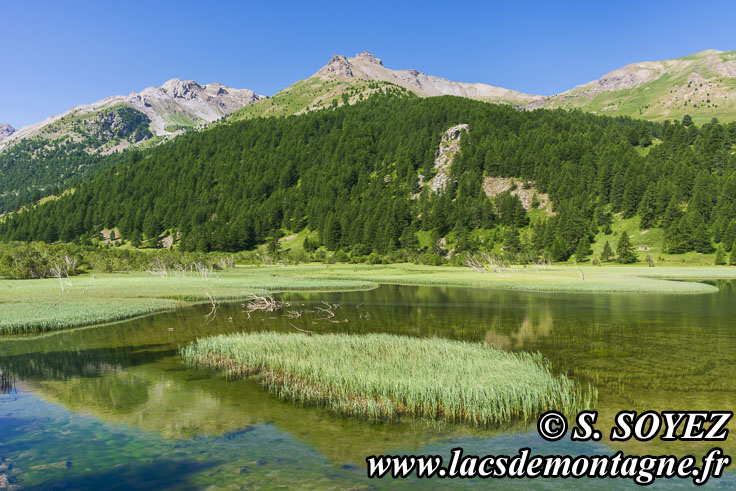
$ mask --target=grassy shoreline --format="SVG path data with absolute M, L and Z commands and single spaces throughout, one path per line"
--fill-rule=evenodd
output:
M 300 404 L 327 408 L 338 414 L 379 421 L 395 420 L 405 416 L 487 426 L 531 419 L 549 409 L 572 412 L 588 408 L 595 398 L 594 391 L 584 390 L 575 382 L 562 375 L 554 376 L 540 354 L 509 353 L 486 344 L 439 339 L 424 339 L 384 334 L 353 335 L 339 334 L 312 335 L 273 333 L 250 333 L 218 336 L 198 340 L 183 349 L 181 353 L 186 362 L 192 366 L 221 370 L 230 377 L 256 376 L 263 386 L 279 398 Z
M 501 273 L 479 273 L 466 268 L 421 266 L 406 264 L 368 266 L 344 264 L 334 265 L 306 264 L 297 266 L 241 266 L 221 272 L 208 280 L 195 276 L 163 278 L 144 273 L 97 274 L 93 276 L 77 276 L 65 283 L 63 292 L 58 279 L 22 280 L 0 280 L 0 335 L 45 331 L 107 323 L 161 311 L 210 302 L 210 296 L 221 302 L 242 300 L 249 292 L 264 291 L 278 292 L 308 290 L 357 290 L 374 288 L 380 284 L 395 284 L 429 286 L 448 286 L 501 289 L 524 291 L 574 293 L 653 293 L 698 294 L 718 291 L 716 287 L 698 282 L 669 281 L 669 279 L 736 279 L 736 268 L 690 267 L 651 268 L 631 266 L 584 267 L 556 266 L 538 270 L 532 267 L 518 268 Z

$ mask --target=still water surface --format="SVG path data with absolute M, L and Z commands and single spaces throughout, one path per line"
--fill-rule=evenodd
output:
M 209 308 L 197 307 L 105 326 L 55 333 L 31 340 L 0 340 L 0 464 L 12 481 L 26 489 L 64 489 L 199 488 L 203 487 L 323 489 L 472 486 L 480 484 L 503 488 L 629 487 L 626 482 L 514 481 L 481 483 L 470 481 L 375 482 L 365 478 L 365 456 L 376 454 L 438 454 L 446 456 L 457 445 L 474 454 L 514 454 L 524 446 L 536 454 L 611 454 L 618 450 L 633 454 L 703 455 L 713 444 L 650 442 L 600 443 L 545 442 L 533 427 L 524 425 L 488 430 L 415 421 L 379 424 L 334 416 L 325 410 L 299 407 L 277 400 L 251 380 L 228 381 L 214 373 L 188 368 L 180 362 L 176 350 L 197 338 L 221 333 L 268 330 L 296 332 L 292 326 L 319 332 L 385 332 L 424 337 L 441 337 L 491 343 L 508 350 L 540 351 L 551 362 L 553 369 L 598 389 L 599 428 L 606 436 L 618 410 L 733 410 L 736 405 L 736 282 L 718 281 L 719 293 L 698 295 L 550 294 L 460 288 L 383 286 L 371 291 L 336 293 L 292 293 L 283 295 L 302 316 L 293 320 L 280 314 L 246 314 L 239 304 L 220 307 L 214 319 L 206 320 Z M 736 488 L 736 473 L 730 472 L 707 487 Z M 333 320 L 314 308 L 323 301 L 340 305 Z M 722 445 L 726 454 L 736 454 L 733 437 Z M 689 483 L 668 481 L 655 486 L 669 489 Z

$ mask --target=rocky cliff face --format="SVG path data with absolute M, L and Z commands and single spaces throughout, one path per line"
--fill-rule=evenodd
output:
M 0 124 L 0 141 L 7 138 L 15 132 L 15 130 L 12 126 L 8 124 L 4 123 Z
M 133 93 L 126 97 L 124 102 L 146 114 L 152 121 L 152 131 L 158 135 L 168 134 L 182 126 L 196 126 L 214 121 L 262 98 L 251 90 L 245 89 L 233 89 L 217 83 L 202 85 L 190 80 L 171 79 L 159 87 L 152 87 L 145 89 L 139 93 Z
M 445 190 L 450 174 L 450 168 L 454 159 L 460 148 L 460 141 L 462 133 L 469 131 L 469 124 L 460 124 L 450 128 L 443 134 L 438 151 L 437 150 L 434 166 L 437 172 L 434 178 L 428 183 L 431 190 L 437 193 L 441 193 Z

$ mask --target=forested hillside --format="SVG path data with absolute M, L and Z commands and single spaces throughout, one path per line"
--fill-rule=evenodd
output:
M 624 218 L 638 216 L 642 228 L 665 227 L 665 251 L 676 253 L 697 250 L 708 253 L 720 241 L 728 250 L 736 239 L 736 123 L 724 125 L 714 122 L 696 128 L 690 121 L 656 124 L 625 118 L 610 118 L 575 112 L 540 110 L 530 112 L 454 97 L 420 98 L 377 94 L 362 103 L 283 118 L 256 119 L 224 125 L 187 135 L 154 149 L 140 160 L 113 166 L 91 181 L 79 185 L 74 193 L 0 221 L 0 236 L 3 240 L 88 241 L 104 229 L 119 228 L 122 237 L 132 242 L 156 244 L 163 235 L 175 238 L 180 249 L 233 251 L 251 248 L 285 232 L 318 231 L 318 242 L 328 248 L 359 254 L 425 250 L 429 254 L 500 249 L 527 259 L 541 256 L 561 261 L 586 248 L 598 231 L 610 227 L 614 214 Z M 507 191 L 491 199 L 483 189 L 483 178 L 488 177 L 514 177 L 523 185 L 550 196 L 553 211 L 525 210 L 518 197 Z M 426 184 L 438 171 L 433 166 L 443 132 L 457 124 L 467 124 L 444 191 L 432 192 Z
M 21 140 L 0 153 L 0 213 L 18 208 L 42 197 L 54 194 L 96 174 L 100 170 L 118 162 L 120 157 L 106 155 L 152 137 L 149 118 L 141 112 L 125 106 L 117 106 L 97 113 L 75 117 L 65 117 L 47 127 L 42 135 Z

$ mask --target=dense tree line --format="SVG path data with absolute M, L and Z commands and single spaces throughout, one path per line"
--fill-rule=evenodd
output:
M 176 235 L 181 251 L 239 251 L 270 241 L 284 230 L 299 231 L 307 227 L 320 233 L 317 245 L 363 257 L 373 251 L 385 255 L 397 250 L 418 251 L 420 231 L 430 235 L 432 245 L 423 252 L 441 254 L 440 238 L 451 237 L 455 252 L 489 249 L 502 242 L 505 251 L 560 261 L 575 254 L 584 259 L 598 230 L 609 231 L 614 213 L 627 218 L 638 216 L 642 228 L 664 227 L 666 252 L 712 251 L 714 241 L 730 252 L 736 237 L 736 124 L 722 125 L 716 121 L 699 127 L 674 121 L 658 125 L 628 118 L 611 118 L 576 112 L 538 110 L 531 113 L 456 97 L 414 98 L 378 94 L 353 106 L 327 109 L 298 116 L 238 122 L 183 136 L 133 161 L 112 165 L 95 179 L 78 186 L 74 193 L 0 222 L 0 237 L 4 240 L 42 240 L 48 242 L 88 239 L 104 228 L 118 227 L 128 241 L 154 245 L 163 234 Z M 489 199 L 482 188 L 483 176 L 516 177 L 550 196 L 555 214 L 532 223 L 518 198 L 507 192 Z M 427 180 L 435 174 L 434 159 L 442 134 L 450 125 L 469 123 L 444 192 L 435 193 L 419 185 L 419 174 Z M 478 243 L 472 233 L 479 229 L 494 231 L 487 242 Z

